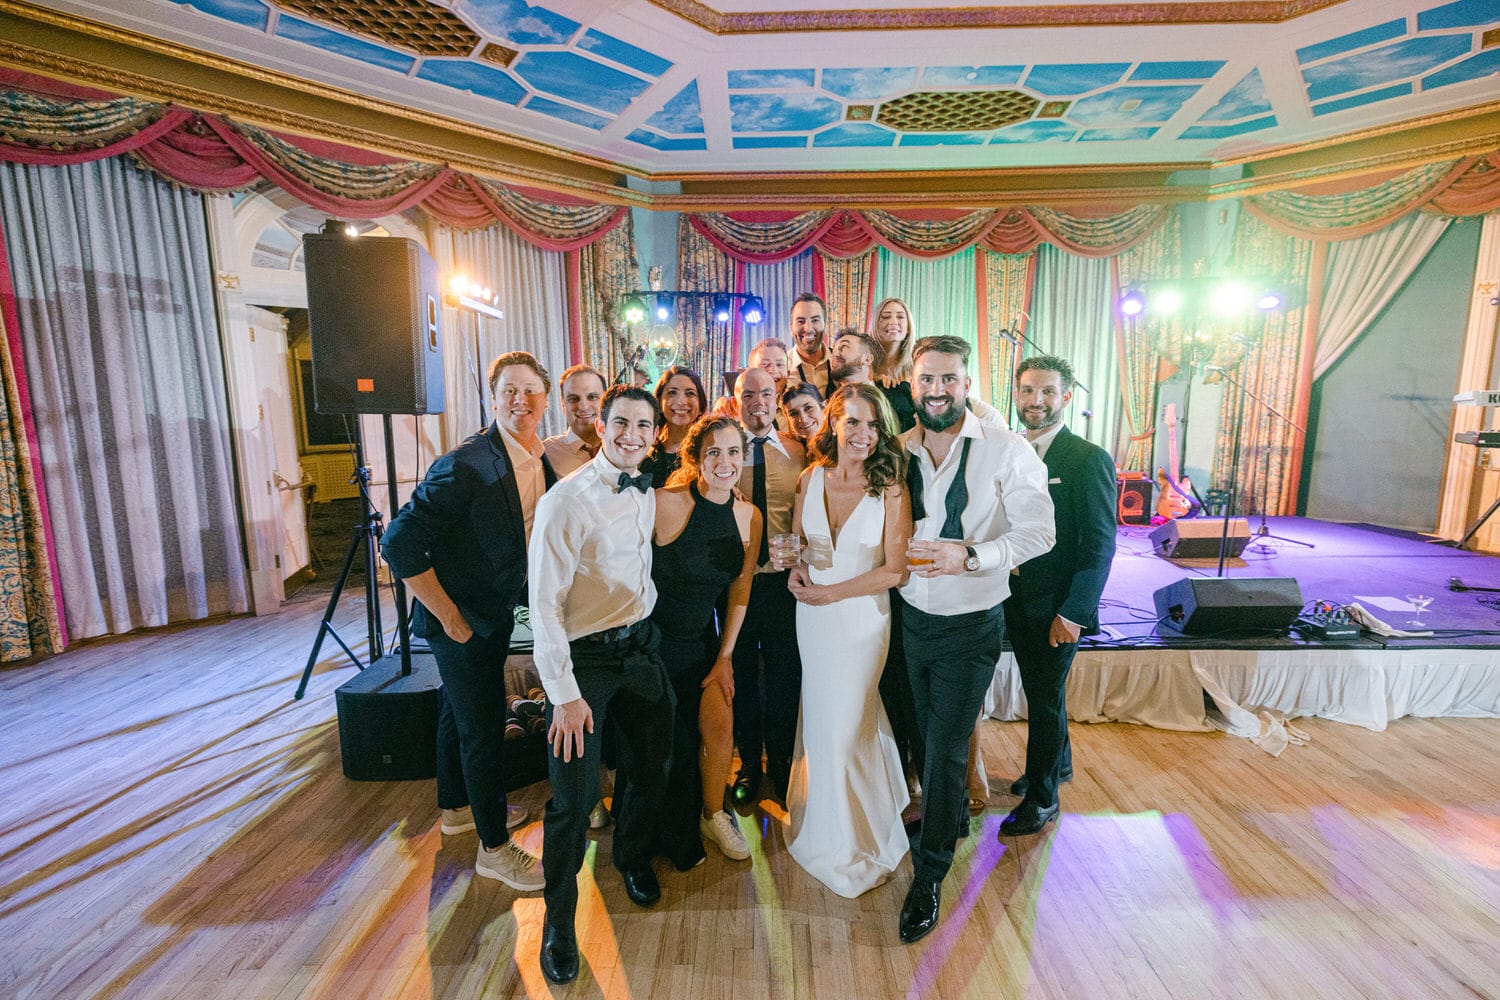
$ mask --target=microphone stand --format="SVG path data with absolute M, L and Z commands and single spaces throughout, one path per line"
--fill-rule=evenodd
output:
M 1241 390 L 1241 399 L 1236 424 L 1236 434 L 1234 450 L 1234 466 L 1232 470 L 1230 504 L 1234 501 L 1233 493 L 1238 464 L 1239 450 L 1239 438 L 1244 412 L 1244 398 L 1252 398 L 1280 420 L 1305 436 L 1307 430 L 1276 408 L 1223 367 L 1211 366 L 1206 370 L 1214 370 Z M 1264 539 L 1274 539 L 1310 549 L 1316 548 L 1315 544 L 1286 536 L 1273 534 L 1268 528 L 1266 510 L 1270 468 L 1270 452 L 1267 444 L 1265 464 L 1266 471 L 1262 484 L 1260 502 L 1260 523 L 1255 532 L 1256 542 L 1251 545 L 1257 547 Z M 1227 517 L 1225 531 L 1227 538 Z M 1221 575 L 1222 571 L 1222 556 L 1221 552 Z

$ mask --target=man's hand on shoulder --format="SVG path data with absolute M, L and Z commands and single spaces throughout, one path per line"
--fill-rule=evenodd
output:
M 584 753 L 584 733 L 593 733 L 594 725 L 591 709 L 585 700 L 581 697 L 554 707 L 552 724 L 547 734 L 554 754 L 562 759 L 565 764 L 575 757 L 582 757 Z

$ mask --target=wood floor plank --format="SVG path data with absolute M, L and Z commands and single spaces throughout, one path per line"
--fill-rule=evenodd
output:
M 431 782 L 351 782 L 341 775 L 334 690 L 354 673 L 341 653 L 327 652 L 302 702 L 290 698 L 324 604 L 315 594 L 264 618 L 240 619 L 92 643 L 40 664 L 0 671 L 0 942 L 0 995 L 22 997 L 634 997 L 1043 997 L 1500 996 L 1494 944 L 1500 937 L 1500 720 L 1401 719 L 1382 733 L 1315 719 L 1297 722 L 1313 740 L 1274 759 L 1244 739 L 1113 724 L 1072 726 L 1076 778 L 1062 788 L 1063 818 L 1039 837 L 1000 840 L 996 827 L 1013 801 L 1005 790 L 1024 760 L 1025 725 L 984 721 L 980 731 L 989 767 L 991 804 L 957 852 L 937 931 L 914 947 L 896 941 L 896 917 L 912 873 L 907 860 L 888 883 L 853 901 L 833 895 L 790 860 L 779 821 L 758 813 L 741 818 L 753 861 L 733 863 L 715 853 L 686 874 L 660 867 L 664 901 L 647 911 L 630 904 L 611 863 L 611 829 L 596 835 L 580 885 L 579 932 L 585 972 L 571 988 L 552 988 L 537 966 L 543 903 L 473 875 L 474 835 L 441 836 Z M 364 631 L 358 600 L 345 600 L 346 636 Z M 547 790 L 538 784 L 515 797 L 538 816 Z M 539 849 L 541 824 L 532 822 L 517 837 Z

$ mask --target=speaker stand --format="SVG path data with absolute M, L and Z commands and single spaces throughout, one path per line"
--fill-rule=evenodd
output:
M 349 577 L 356 555 L 363 549 L 365 566 L 366 621 L 371 664 L 383 655 L 383 633 L 379 601 L 376 548 L 383 531 L 382 513 L 375 510 L 369 494 L 370 470 L 366 465 L 362 429 L 356 416 L 354 437 L 355 467 L 352 482 L 356 483 L 361 499 L 363 514 L 361 522 L 354 527 L 349 546 L 294 696 L 297 701 L 303 698 L 325 637 L 331 635 L 358 669 L 363 670 L 366 666 L 337 632 L 332 620 Z M 386 420 L 388 463 L 393 462 L 390 453 L 390 423 L 387 415 Z

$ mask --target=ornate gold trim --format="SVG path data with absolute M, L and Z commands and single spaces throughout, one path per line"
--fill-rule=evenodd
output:
M 1135 3 L 827 10 L 792 10 L 725 13 L 697 0 L 648 0 L 654 6 L 715 35 L 822 31 L 943 30 L 1164 25 L 1279 23 L 1339 5 L 1345 0 L 1255 0 L 1248 2 Z

